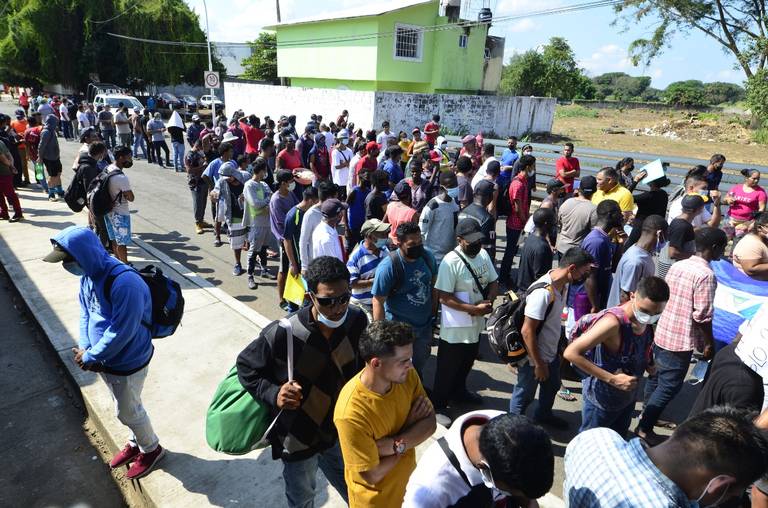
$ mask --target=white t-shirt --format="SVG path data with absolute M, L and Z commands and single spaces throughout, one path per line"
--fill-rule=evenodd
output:
M 686 196 L 682 196 L 671 203 L 670 204 L 667 216 L 667 221 L 668 223 L 682 214 L 682 199 Z M 691 225 L 695 228 L 701 227 L 711 220 L 712 215 L 705 207 L 701 213 L 692 219 Z
M 92 126 L 88 118 L 88 115 L 83 111 L 78 111 L 77 115 L 77 119 L 79 124 L 80 129 L 84 129 Z
M 743 362 L 747 366 L 761 377 L 763 381 L 764 393 L 764 398 L 762 408 L 764 411 L 768 406 L 768 304 L 763 304 L 754 316 L 749 320 L 742 323 L 739 328 L 739 332 L 742 336 L 735 349 L 735 353 Z
M 544 320 L 547 309 L 554 295 L 554 302 L 550 312 L 543 324 L 537 336 L 537 344 L 541 360 L 548 363 L 555 358 L 561 334 L 562 318 L 562 313 L 565 303 L 568 286 L 564 288 L 562 292 L 558 292 L 553 285 L 551 289 L 541 288 L 534 291 L 527 297 L 524 315 L 540 321 Z M 551 284 L 552 280 L 550 274 L 548 273 L 533 283 L 544 283 Z
M 331 170 L 333 183 L 342 186 L 347 186 L 349 177 L 350 166 L 339 169 L 335 169 L 338 165 L 346 161 L 351 162 L 353 155 L 352 151 L 348 148 L 342 150 L 334 149 L 332 152 L 332 166 Z
M 498 160 L 494 157 L 490 157 L 483 162 L 476 173 L 473 177 L 471 181 L 471 186 L 473 190 L 479 181 L 485 178 L 487 172 L 487 168 L 488 164 L 492 161 Z
M 420 458 L 407 484 L 403 507 L 412 508 L 441 508 L 454 505 L 471 491 L 438 443 L 434 441 Z M 481 485 L 483 480 L 479 470 L 470 461 L 465 450 L 462 437 L 462 428 L 467 420 L 478 418 L 478 423 L 484 423 L 491 419 L 504 414 L 500 411 L 490 410 L 480 410 L 467 413 L 457 418 L 446 432 L 444 436 L 449 448 L 455 455 L 464 474 L 473 486 Z M 502 499 L 504 495 L 493 489 L 494 500 Z
M 59 107 L 60 119 L 62 121 L 68 121 L 70 120 L 68 114 L 68 109 L 66 105 L 62 103 Z
M 335 139 L 334 135 L 329 131 L 323 132 L 324 135 L 326 140 L 326 146 L 329 151 L 333 150 Z
M 312 235 L 312 260 L 322 256 L 330 256 L 335 257 L 340 260 L 344 261 L 343 253 L 338 232 L 323 220 L 315 228 Z
M 396 139 L 397 135 L 392 131 L 388 133 L 381 131 L 377 136 L 376 142 L 381 146 L 381 152 L 383 153 L 387 146 L 387 139 Z
M 110 177 L 108 184 L 108 189 L 112 200 L 117 200 L 112 210 L 113 213 L 118 213 L 122 215 L 130 215 L 129 202 L 119 193 L 131 190 L 130 182 L 128 178 L 125 174 L 119 174 L 114 176 Z M 116 165 L 111 165 L 106 169 L 110 172 L 119 170 Z
M 131 134 L 131 127 L 130 123 L 127 123 L 128 121 L 127 115 L 121 111 L 115 114 L 115 118 L 116 130 L 117 134 Z M 125 123 L 119 123 L 117 122 L 127 122 Z

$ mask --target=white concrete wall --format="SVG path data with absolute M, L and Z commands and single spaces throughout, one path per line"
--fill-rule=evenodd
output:
M 372 125 L 374 93 L 357 91 L 311 88 L 288 87 L 224 81 L 224 99 L 228 115 L 241 108 L 246 115 L 255 114 L 261 118 L 268 114 L 276 122 L 281 115 L 297 115 L 297 129 L 300 134 L 313 113 L 322 115 L 324 124 L 335 120 L 345 108 L 349 113 L 349 117 L 358 127 L 367 128 Z
M 389 120 L 394 131 L 402 130 L 409 132 L 416 126 L 423 127 L 435 112 L 441 115 L 441 125 L 452 133 L 475 133 L 481 131 L 501 137 L 524 134 L 528 132 L 551 132 L 556 102 L 555 98 L 462 95 L 444 94 L 417 94 L 390 92 L 365 92 L 345 90 L 272 86 L 249 83 L 224 81 L 224 98 L 228 113 L 242 108 L 246 115 L 253 113 L 262 118 L 267 114 L 276 120 L 281 115 L 297 115 L 297 127 L 303 127 L 312 113 L 322 114 L 324 122 L 334 121 L 343 109 L 349 110 L 349 118 L 362 129 L 379 128 L 383 120 Z

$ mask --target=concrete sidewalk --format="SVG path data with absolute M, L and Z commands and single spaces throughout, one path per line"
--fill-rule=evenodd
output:
M 125 495 L 130 505 L 168 507 L 217 506 L 285 506 L 281 462 L 272 460 L 269 449 L 256 451 L 238 458 L 215 453 L 206 445 L 204 431 L 206 409 L 217 386 L 234 363 L 237 355 L 269 320 L 136 237 L 136 243 L 128 252 L 137 269 L 152 263 L 182 285 L 186 302 L 185 315 L 181 326 L 173 336 L 154 342 L 156 349 L 144 391 L 143 400 L 161 442 L 168 452 L 159 469 L 140 481 L 133 482 Z M 80 370 L 72 361 L 71 349 L 77 342 L 79 310 L 77 301 L 78 279 L 59 267 L 43 263 L 42 258 L 50 249 L 50 237 L 66 226 L 87 223 L 85 213 L 73 214 L 63 202 L 50 203 L 40 191 L 22 189 L 19 193 L 26 220 L 19 223 L 0 222 L 0 260 L 48 337 L 66 367 L 80 387 L 90 416 L 99 427 L 109 447 L 116 452 L 128 439 L 128 430 L 116 419 L 110 393 L 98 375 Z M 323 478 L 316 506 L 345 506 Z M 542 507 L 562 506 L 562 502 L 553 495 L 542 500 Z

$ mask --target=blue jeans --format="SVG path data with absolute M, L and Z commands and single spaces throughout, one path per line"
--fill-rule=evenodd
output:
M 631 422 L 635 404 L 632 402 L 622 409 L 610 411 L 602 409 L 596 406 L 584 397 L 582 408 L 582 423 L 579 432 L 583 432 L 590 429 L 602 427 L 606 427 L 611 429 L 618 433 L 623 437 L 627 434 Z
M 534 420 L 545 419 L 552 416 L 552 408 L 555 398 L 560 386 L 560 357 L 556 355 L 554 359 L 549 363 L 549 376 L 546 381 L 542 382 L 537 381 L 534 376 L 534 367 L 530 361 L 523 366 L 518 368 L 517 381 L 510 400 L 509 412 L 518 415 L 524 415 L 529 404 L 534 400 L 537 387 L 539 388 L 539 402 L 534 415 Z
M 501 263 L 499 277 L 500 282 L 508 286 L 510 285 L 509 277 L 514 258 L 518 250 L 518 243 L 522 230 L 517 230 L 506 228 L 506 243 L 503 257 Z
M 338 440 L 333 447 L 304 460 L 293 462 L 283 461 L 283 476 L 285 484 L 285 491 L 289 508 L 313 508 L 316 494 L 316 479 L 318 467 L 322 470 L 329 482 L 348 505 L 348 497 L 347 488 L 344 476 L 344 465 Z
M 104 142 L 108 149 L 113 149 L 117 146 L 116 143 L 116 130 L 102 130 L 101 132 Z
M 147 150 L 145 138 L 139 133 L 134 133 L 133 150 L 133 156 L 134 158 L 138 157 L 138 149 L 140 148 L 142 152 L 144 158 L 147 159 Z
M 69 140 L 69 139 L 73 138 L 71 121 L 65 120 L 61 121 L 61 125 L 65 139 Z
M 177 171 L 184 171 L 184 158 L 185 148 L 184 143 L 175 142 L 172 142 L 173 154 L 173 159 L 174 169 Z
M 412 362 L 420 378 L 423 379 L 423 368 L 431 354 L 431 349 L 433 338 L 433 331 L 432 320 L 427 325 L 420 327 L 412 326 L 416 339 L 413 345 L 413 353 Z
M 671 352 L 654 344 L 654 360 L 656 367 L 656 374 L 649 377 L 646 383 L 644 396 L 645 404 L 639 424 L 639 428 L 646 433 L 652 431 L 666 406 L 677 394 L 681 389 L 690 364 L 693 351 Z

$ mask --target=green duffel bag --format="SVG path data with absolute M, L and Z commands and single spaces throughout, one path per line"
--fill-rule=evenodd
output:
M 216 451 L 234 455 L 241 455 L 256 449 L 265 447 L 269 444 L 266 437 L 280 416 L 281 411 L 274 420 L 270 420 L 270 406 L 255 399 L 240 383 L 235 365 L 229 372 L 225 379 L 220 383 L 208 408 L 206 418 L 206 439 L 209 446 Z M 287 352 L 288 378 L 291 382 L 293 375 L 293 337 L 291 323 L 286 319 L 281 319 L 279 324 L 286 329 L 287 339 Z

